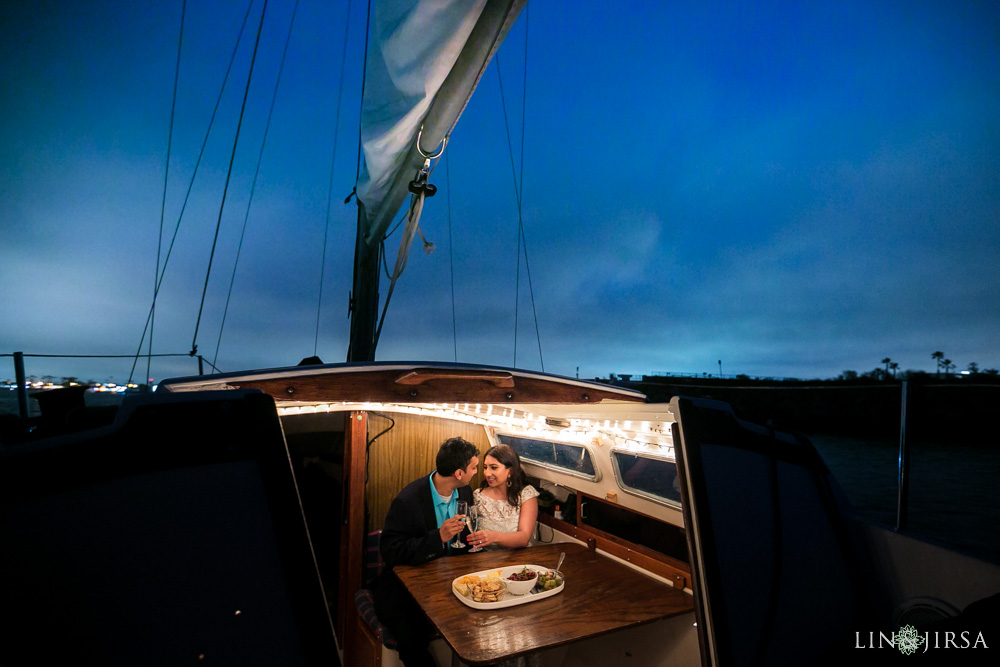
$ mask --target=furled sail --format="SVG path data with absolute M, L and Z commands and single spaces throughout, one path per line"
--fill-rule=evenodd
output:
M 378 248 L 393 218 L 410 194 L 409 186 L 425 165 L 426 156 L 437 153 L 457 122 L 491 58 L 527 0 L 385 0 L 377 4 L 373 17 L 361 121 L 361 140 L 365 166 L 357 187 L 359 211 L 351 308 L 351 340 L 348 360 L 373 360 L 376 342 L 375 329 L 378 307 Z M 411 240 L 414 221 L 411 215 L 411 231 L 403 237 Z

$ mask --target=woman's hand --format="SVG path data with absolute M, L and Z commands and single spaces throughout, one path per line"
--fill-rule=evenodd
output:
M 471 534 L 467 539 L 470 545 L 474 547 L 483 547 L 496 542 L 496 535 L 495 531 L 478 531 Z

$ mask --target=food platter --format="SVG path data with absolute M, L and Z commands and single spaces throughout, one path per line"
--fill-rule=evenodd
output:
M 528 603 L 551 597 L 561 592 L 565 585 L 565 580 L 561 581 L 557 587 L 542 592 L 536 587 L 531 589 L 526 595 L 513 595 L 508 592 L 499 600 L 495 602 L 479 602 L 464 594 L 462 581 L 472 577 L 477 577 L 481 579 L 496 578 L 503 580 L 513 572 L 520 571 L 525 567 L 541 574 L 546 574 L 554 571 L 549 568 L 532 564 L 526 564 L 499 568 L 495 568 L 469 573 L 453 580 L 451 587 L 453 594 L 466 605 L 473 608 L 486 610 L 510 607 Z
M 542 591 L 536 586 L 527 593 L 522 595 L 513 595 L 508 590 L 500 600 L 493 602 L 479 602 L 474 600 L 471 595 L 465 595 L 462 591 L 467 589 L 463 581 L 475 577 L 485 581 L 490 578 L 504 580 L 512 573 L 521 571 L 524 567 L 542 574 L 546 574 L 554 571 L 549 568 L 532 564 L 524 564 L 500 568 L 493 568 L 470 573 L 460 576 L 453 580 L 451 587 L 453 594 L 466 605 L 473 608 L 486 610 L 510 607 L 528 603 L 551 597 L 561 592 L 565 585 L 565 580 L 560 581 L 558 586 L 549 590 Z

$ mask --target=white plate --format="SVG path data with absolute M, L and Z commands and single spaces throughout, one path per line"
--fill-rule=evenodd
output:
M 551 569 L 532 564 L 520 565 L 489 569 L 470 573 L 455 578 L 452 583 L 451 589 L 454 595 L 466 605 L 476 609 L 496 609 L 520 605 L 550 597 L 561 592 L 565 585 L 565 579 L 559 587 L 543 592 L 537 592 L 534 588 L 526 594 L 518 596 L 512 595 L 509 591 L 505 593 L 503 599 L 497 602 L 476 602 L 470 597 L 464 596 L 457 588 L 458 581 L 465 576 L 477 576 L 484 578 L 491 574 L 497 574 L 503 578 L 516 571 L 521 571 L 525 566 L 540 573 L 548 573 Z

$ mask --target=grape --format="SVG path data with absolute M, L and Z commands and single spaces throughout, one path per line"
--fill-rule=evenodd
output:
M 529 570 L 525 567 L 522 572 L 517 572 L 513 573 L 507 577 L 508 580 L 521 582 L 522 581 L 528 581 L 535 578 L 537 573 L 533 571 Z

